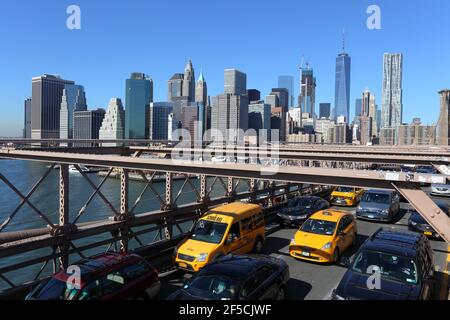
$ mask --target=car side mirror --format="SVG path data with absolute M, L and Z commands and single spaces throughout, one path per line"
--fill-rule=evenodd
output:
M 351 262 L 349 258 L 347 257 L 343 257 L 345 256 L 341 257 L 340 262 L 344 267 L 349 268 L 351 266 Z

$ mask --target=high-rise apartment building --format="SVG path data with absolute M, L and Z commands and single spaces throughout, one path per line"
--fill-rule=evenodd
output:
M 124 140 L 125 115 L 125 111 L 121 99 L 117 98 L 112 98 L 109 103 L 106 113 L 99 131 L 99 140 Z M 114 143 L 106 144 L 103 146 L 117 146 L 120 144 Z
M 72 81 L 66 80 L 54 75 L 45 74 L 41 76 L 32 78 L 32 100 L 31 115 L 32 139 L 59 139 L 60 127 L 60 111 L 63 93 L 66 84 L 76 84 Z
M 31 139 L 31 118 L 32 104 L 32 100 L 31 98 L 27 98 L 24 102 L 24 121 L 23 138 L 26 139 Z
M 151 102 L 153 102 L 153 80 L 143 73 L 132 73 L 129 79 L 126 80 L 126 105 L 125 138 L 128 139 L 147 139 L 148 123 L 146 115 L 147 109 Z
M 86 95 L 85 92 L 84 87 L 79 85 L 67 84 L 64 88 L 63 93 L 60 111 L 60 139 L 73 139 L 73 131 L 74 111 L 86 111 L 87 109 Z
M 445 146 L 450 146 L 450 127 L 449 129 L 450 123 L 450 90 L 443 90 L 439 92 L 440 96 L 440 114 L 437 125 L 437 144 Z
M 280 88 L 284 88 L 288 90 L 289 98 L 289 107 L 294 107 L 295 102 L 294 93 L 294 77 L 292 76 L 279 76 L 278 79 L 278 87 Z
M 402 87 L 403 61 L 403 54 L 396 54 L 384 53 L 384 60 L 383 82 L 382 93 L 382 119 L 381 128 L 395 128 L 400 125 L 402 125 L 403 107 L 402 96 L 403 96 Z

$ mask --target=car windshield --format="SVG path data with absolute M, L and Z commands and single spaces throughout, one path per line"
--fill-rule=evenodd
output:
M 309 219 L 304 223 L 300 229 L 300 230 L 304 232 L 322 235 L 333 235 L 336 227 L 336 223 L 335 222 L 320 220 L 313 219 Z
M 205 297 L 205 298 L 221 300 L 222 299 L 234 299 L 237 295 L 239 286 L 238 282 L 230 278 L 222 276 L 215 275 L 203 276 L 199 275 L 193 279 L 191 283 L 187 284 L 184 288 L 185 290 L 190 291 L 195 295 Z
M 370 193 L 365 193 L 362 199 L 362 202 L 370 202 L 375 203 L 388 204 L 390 199 L 389 195 L 387 194 L 378 193 L 368 192 Z
M 288 207 L 292 208 L 293 207 L 298 207 L 311 208 L 314 202 L 314 199 L 309 197 L 304 197 L 306 198 L 299 198 L 292 200 L 291 201 L 288 206 Z
M 199 220 L 196 225 L 193 232 L 191 238 L 195 240 L 200 241 L 211 243 L 219 244 L 223 238 L 227 228 L 227 224 L 221 223 L 205 220 Z
M 378 273 L 383 278 L 389 280 L 397 281 L 402 283 L 415 285 L 419 283 L 417 267 L 415 261 L 409 258 L 386 253 L 370 251 L 365 250 L 361 252 L 356 258 L 352 268 L 353 271 L 371 276 Z
M 70 300 L 74 298 L 78 291 L 73 285 L 68 282 L 66 282 L 53 278 L 46 283 L 47 284 L 42 285 L 35 290 L 27 299 L 34 300 Z
M 349 193 L 351 193 L 355 192 L 355 189 L 350 187 L 338 187 L 336 190 L 336 192 Z

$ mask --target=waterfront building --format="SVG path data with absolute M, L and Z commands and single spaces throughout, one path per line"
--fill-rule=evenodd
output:
M 125 128 L 125 139 L 146 139 L 148 135 L 148 123 L 146 115 L 148 107 L 153 100 L 153 80 L 143 73 L 132 73 L 129 79 L 126 80 L 126 105 Z
M 96 110 L 86 111 L 74 111 L 74 126 L 73 135 L 75 140 L 99 140 L 99 134 L 102 123 L 105 116 L 105 110 L 100 108 Z M 96 145 L 93 143 L 76 143 L 75 145 L 79 147 L 83 146 L 87 147 Z
M 124 129 L 125 121 L 125 111 L 121 99 L 117 98 L 112 98 L 110 101 L 101 126 L 99 130 L 99 140 L 123 140 L 124 136 L 125 128 Z M 104 146 L 119 146 L 121 143 L 107 143 L 109 144 L 104 144 Z
M 64 88 L 60 110 L 60 139 L 73 139 L 73 131 L 74 111 L 87 111 L 87 104 L 85 91 L 83 86 L 79 85 L 70 84 L 66 84 Z
M 69 84 L 75 84 L 73 81 L 65 80 L 58 76 L 54 75 L 45 74 L 41 76 L 32 78 L 32 93 L 31 116 L 31 133 L 32 139 L 59 139 L 60 135 L 60 111 L 64 87 Z

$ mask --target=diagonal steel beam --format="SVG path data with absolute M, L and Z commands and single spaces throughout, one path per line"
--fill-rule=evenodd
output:
M 113 212 L 116 216 L 119 216 L 120 215 L 118 211 L 116 209 L 110 202 L 103 194 L 100 190 L 98 190 L 98 194 L 104 202 Z M 75 167 L 87 181 L 94 190 L 98 189 L 97 188 L 90 178 L 88 177 L 86 173 L 82 171 L 78 164 L 74 164 Z
M 146 183 L 146 184 L 143 190 L 138 197 L 135 202 L 132 209 L 131 208 L 130 213 L 134 213 L 135 210 L 138 205 L 141 201 L 143 196 L 146 192 L 149 188 L 150 189 L 162 206 L 163 204 L 164 206 L 164 201 L 161 197 L 159 193 L 154 189 L 152 185 L 157 173 L 156 171 L 152 173 L 152 175 L 149 180 L 146 175 L 143 171 L 138 171 L 138 173 L 143 179 Z
M 0 173 L 0 180 L 1 180 L 12 190 L 36 212 L 40 218 L 47 222 L 49 226 L 53 229 L 55 228 L 55 225 L 38 209 L 15 187 L 7 178 Z
M 100 184 L 96 187 L 94 191 L 89 198 L 82 208 L 81 208 L 79 212 L 75 218 L 73 223 L 76 224 L 81 217 L 85 212 L 92 201 L 104 184 L 110 176 L 114 169 L 115 168 L 110 168 L 107 174 L 102 180 Z
M 422 216 L 447 243 L 450 243 L 450 217 L 445 214 L 436 204 L 423 190 L 416 186 L 412 184 L 395 182 L 393 185 L 405 198 Z
M 23 198 L 20 203 L 16 208 L 0 226 L 0 232 L 2 232 L 9 224 L 15 216 L 20 210 L 23 206 L 31 197 L 38 188 L 47 177 L 54 168 L 56 164 L 52 164 L 49 168 L 45 173 L 37 182 L 32 188 L 26 196 L 24 200 Z

